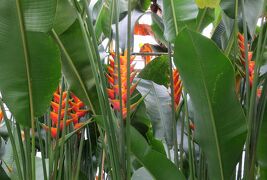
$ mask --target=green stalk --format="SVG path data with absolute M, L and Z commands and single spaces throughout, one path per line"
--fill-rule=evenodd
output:
M 64 77 L 62 75 L 61 86 L 60 92 L 59 107 L 58 111 L 57 128 L 56 141 L 55 146 L 53 150 L 54 152 L 53 151 L 54 157 L 53 155 L 54 159 L 53 157 L 54 165 L 54 169 L 52 177 L 56 179 L 57 175 L 58 163 L 58 156 L 59 158 L 58 151 L 59 153 L 58 146 L 59 141 L 60 127 L 61 115 L 62 107 L 63 97 L 63 93 L 65 89 Z M 68 103 L 67 101 L 66 104 Z
M 3 102 L 1 97 L 0 99 L 0 103 L 4 118 L 5 122 L 8 132 L 12 148 L 14 155 L 14 157 L 18 173 L 18 177 L 22 180 L 23 180 L 23 177 L 20 163 L 19 158 L 18 152 L 16 146 L 14 136 L 12 132 L 11 125 L 10 126 L 10 121 L 7 117 L 6 112 L 4 109 L 4 107 Z
M 175 164 L 177 167 L 178 168 L 179 161 L 178 158 L 178 148 L 177 131 L 177 127 L 175 115 L 175 104 L 174 89 L 174 85 L 173 72 L 172 74 L 173 69 L 172 64 L 171 49 L 171 45 L 170 42 L 168 46 L 169 62 L 170 80 L 171 97 L 171 101 L 172 117 L 172 126 L 173 124 L 172 130 L 173 136 L 174 154 L 174 160 Z
M 29 177 L 29 179 L 32 179 L 31 162 L 31 147 L 30 140 L 31 142 L 30 129 L 28 128 L 24 128 L 25 137 L 26 145 L 26 158 L 27 156 L 26 161 L 27 166 L 26 170 L 27 168 L 27 173 Z
M 16 122 L 17 133 L 19 145 L 20 151 L 21 153 L 22 167 L 24 179 L 27 179 L 26 176 L 27 178 L 26 173 L 26 165 L 27 165 L 26 163 L 25 152 L 22 140 L 21 133 L 21 129 L 19 124 L 17 123 Z
M 105 130 L 107 131 L 108 137 L 108 143 L 111 148 L 110 149 L 112 155 L 110 156 L 112 164 L 113 164 L 113 172 L 115 172 L 115 175 L 116 179 L 121 179 L 119 171 L 118 152 L 117 147 L 115 130 L 113 118 L 108 100 L 107 94 L 106 91 L 106 82 L 102 66 L 99 55 L 98 50 L 97 42 L 93 26 L 92 24 L 91 15 L 89 12 L 88 8 L 85 9 L 87 9 L 86 14 L 87 12 L 87 24 L 89 32 L 92 36 L 92 37 L 89 37 L 86 30 L 85 31 L 84 23 L 78 11 L 77 12 L 78 19 L 80 23 L 88 55 L 93 72 L 96 82 L 101 82 L 96 84 L 98 96 L 99 97 L 105 97 L 99 99 L 101 108 L 101 111 L 104 116 L 104 120 Z M 100 79 L 98 76 L 100 73 Z M 86 0 L 84 2 L 87 4 Z M 93 53 L 92 51 L 93 48 Z
M 249 124 L 251 128 L 249 134 L 248 132 L 249 138 L 249 144 L 251 147 L 251 151 L 249 151 L 249 176 L 247 177 L 251 178 L 254 177 L 254 172 L 255 162 L 253 159 L 255 158 L 253 157 L 255 154 L 255 147 L 253 146 L 256 146 L 255 142 L 256 140 L 252 137 L 258 133 L 255 128 L 257 128 L 255 126 L 257 122 L 255 122 L 256 120 L 256 116 L 257 102 L 256 104 L 257 92 L 258 85 L 260 70 L 260 66 L 263 58 L 262 57 L 263 53 L 262 55 L 262 48 L 266 47 L 264 46 L 266 45 L 262 43 L 263 29 L 263 17 L 262 19 L 262 24 L 257 45 L 256 57 L 255 64 L 254 77 L 252 87 L 251 95 L 250 99 L 251 105 L 249 111 Z M 253 121 L 254 119 L 254 123 Z
M 184 98 L 185 116 L 185 120 L 187 124 L 188 141 L 188 145 L 189 161 L 190 176 L 190 180 L 194 180 L 195 178 L 195 170 L 193 157 L 192 150 L 192 145 L 191 143 L 193 142 L 192 139 L 190 127 L 190 122 L 188 112 L 187 95 L 186 89 L 185 91 L 184 89 L 184 93 L 183 100 Z
M 41 153 L 42 163 L 43 168 L 44 180 L 47 180 L 47 173 L 46 166 L 45 157 L 44 146 L 42 141 L 41 132 L 40 125 L 36 124 L 38 125 L 36 125 L 39 139 Z
M 130 72 L 131 56 L 131 35 L 132 37 L 131 28 L 131 1 L 128 1 L 128 9 L 127 16 L 128 14 L 127 31 L 127 101 L 126 105 L 127 109 L 126 126 L 126 134 L 127 132 L 126 139 L 126 145 L 127 149 L 126 154 L 126 160 L 127 164 L 126 169 L 127 174 L 126 175 L 126 179 L 129 180 L 131 177 L 131 158 L 130 160 L 131 147 L 130 136 L 131 138 L 130 129 L 130 106 L 131 102 L 130 95 Z
M 119 114 L 120 122 L 120 135 L 119 133 L 120 141 L 120 158 L 121 162 L 122 170 L 124 177 L 125 177 L 127 173 L 126 169 L 125 158 L 125 139 L 126 135 L 125 130 L 123 117 L 122 110 L 122 91 L 121 72 L 121 65 L 119 47 L 120 49 L 119 42 L 119 25 L 118 27 L 119 21 L 119 16 L 118 14 L 119 10 L 117 0 L 112 0 L 116 3 L 114 3 L 116 9 L 115 12 L 115 17 L 116 21 L 115 26 L 116 37 L 115 46 L 116 56 L 115 61 L 117 62 L 118 68 L 118 76 L 119 94 L 119 98 L 120 108 L 121 110 Z
M 199 32 L 204 19 L 205 19 L 206 11 L 207 13 L 207 8 L 204 8 L 204 13 L 203 11 L 201 18 L 200 16 L 200 20 L 198 24 L 197 25 L 196 31 Z
M 76 174 L 74 180 L 78 180 L 79 176 L 80 168 L 80 164 L 82 153 L 84 141 L 84 130 L 82 130 L 81 138 L 80 143 L 78 155 L 78 157 L 76 165 Z
M 183 171 L 183 160 L 184 150 L 183 146 L 184 142 L 184 134 L 185 118 L 185 113 L 182 113 L 181 124 L 181 132 L 180 137 L 181 135 L 179 150 L 180 150 L 180 154 L 179 167 L 180 170 Z M 181 111 L 183 109 L 185 109 L 181 107 Z
M 25 60 L 25 65 L 27 77 L 27 82 L 29 94 L 29 100 L 30 112 L 31 126 L 32 132 L 31 130 L 32 140 L 32 147 L 31 156 L 32 172 L 33 176 L 32 179 L 34 180 L 36 179 L 35 172 L 35 125 L 34 110 L 32 92 L 32 86 L 30 72 L 30 61 L 28 49 L 27 39 L 25 29 L 23 14 L 22 9 L 22 5 L 20 0 L 16 0 L 16 8 L 19 22 L 19 26 L 20 30 L 22 43 L 24 56 Z
M 64 114 L 63 123 L 62 138 L 63 143 L 64 141 L 65 141 L 66 129 L 66 121 L 68 114 L 67 116 L 68 108 L 69 95 L 70 93 L 68 89 L 66 99 L 65 103 L 66 102 Z M 62 173 L 62 169 L 64 156 L 64 146 L 65 144 L 64 143 L 60 146 L 60 153 L 59 158 L 60 156 L 59 161 L 60 161 L 59 164 L 59 175 L 58 179 L 61 180 Z

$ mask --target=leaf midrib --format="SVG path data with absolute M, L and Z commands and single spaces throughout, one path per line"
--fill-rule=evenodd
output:
M 224 180 L 224 176 L 223 172 L 222 163 L 221 154 L 219 145 L 219 141 L 217 133 L 217 129 L 216 129 L 214 116 L 212 112 L 213 112 L 210 100 L 208 94 L 207 86 L 205 81 L 204 80 L 204 72 L 200 60 L 199 62 L 199 58 L 196 58 L 197 63 L 199 64 L 200 70 L 201 71 L 200 76 L 202 76 L 201 80 L 204 86 L 204 90 L 206 95 L 209 109 L 211 109 L 210 114 L 211 121 L 213 128 L 213 132 L 215 137 L 215 141 L 217 152 L 218 159 L 219 161 L 220 171 L 222 180 Z M 198 57 L 198 52 L 194 41 L 193 38 L 190 33 L 188 33 L 190 38 L 192 42 L 193 47 Z

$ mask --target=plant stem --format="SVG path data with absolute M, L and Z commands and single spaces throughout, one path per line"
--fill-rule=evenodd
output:
M 195 170 L 193 158 L 192 149 L 192 140 L 190 126 L 190 122 L 188 114 L 188 109 L 187 98 L 187 94 L 186 90 L 184 90 L 184 94 L 183 98 L 184 100 L 185 116 L 185 120 L 187 124 L 188 141 L 188 145 L 189 161 L 190 176 L 190 180 L 194 180 L 195 178 Z
M 84 130 L 82 130 L 80 144 L 79 149 L 78 156 L 76 164 L 76 174 L 74 180 L 78 180 L 80 171 L 80 165 L 83 147 L 84 141 Z
M 12 148 L 14 155 L 14 157 L 18 173 L 18 177 L 22 180 L 23 180 L 23 176 L 22 174 L 21 167 L 19 159 L 19 157 L 15 142 L 14 136 L 11 129 L 10 121 L 7 117 L 6 112 L 5 113 L 3 102 L 1 98 L 0 99 L 0 104 L 3 114 L 5 122 L 8 132 Z
M 130 107 L 131 102 L 130 95 L 130 74 L 131 56 L 131 38 L 132 34 L 131 29 L 131 1 L 128 1 L 128 9 L 127 16 L 128 14 L 127 25 L 127 102 L 126 106 L 127 108 L 126 127 L 126 134 L 127 132 L 126 139 L 126 144 L 127 148 L 126 155 L 127 168 L 126 169 L 127 173 L 126 178 L 128 180 L 130 180 L 131 174 L 131 158 L 130 160 L 131 147 L 130 136 L 131 138 L 130 129 Z

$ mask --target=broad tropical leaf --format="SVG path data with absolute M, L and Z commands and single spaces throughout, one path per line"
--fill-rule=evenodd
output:
M 134 128 L 132 126 L 130 130 L 131 140 L 131 150 L 134 155 L 138 160 L 149 172 L 155 179 L 161 180 L 165 179 L 172 180 L 178 180 L 176 179 L 182 180 L 186 178 L 183 175 L 177 168 L 166 156 L 161 153 L 154 150 L 148 144 L 144 137 Z
M 57 0 L 37 0 L 39 1 L 33 0 L 22 0 L 22 4 L 25 20 L 26 28 L 28 31 L 47 32 L 52 28 L 53 23 L 56 11 L 57 4 Z M 11 2 L 14 1 L 15 0 L 11 0 Z
M 169 62 L 168 56 L 161 56 L 156 58 L 150 63 L 139 73 L 138 77 L 143 79 L 150 80 L 160 85 L 164 85 L 166 87 L 170 86 L 169 85 L 170 80 L 169 75 L 170 77 L 169 67 Z
M 77 17 L 75 10 L 75 8 L 71 6 L 70 2 L 67 0 L 58 0 L 58 1 L 55 18 L 54 22 L 53 27 L 57 33 L 58 34 L 60 34 L 67 30 L 75 21 Z
M 86 53 L 81 30 L 77 20 L 73 25 L 60 36 L 60 38 L 69 57 L 62 57 L 62 67 L 63 73 L 66 78 L 72 92 L 74 92 L 82 101 L 86 103 L 89 107 L 99 111 L 97 94 L 96 93 L 95 82 L 93 74 L 92 74 L 90 62 Z
M 157 84 L 152 81 L 141 79 L 139 83 L 138 82 L 137 90 L 144 96 L 146 95 L 144 102 L 145 102 L 147 113 L 150 118 L 152 122 L 153 132 L 155 133 L 155 137 L 162 140 L 166 140 L 168 146 L 171 147 L 173 143 L 172 127 L 171 108 L 171 98 L 168 91 L 166 87 Z
M 220 0 L 195 0 L 195 1 L 199 8 L 215 8 L 219 6 Z
M 49 106 L 52 95 L 57 86 L 61 75 L 60 70 L 60 54 L 59 50 L 48 35 L 40 32 L 25 32 L 26 36 L 27 46 L 23 46 L 22 37 L 24 35 L 20 30 L 19 21 L 17 16 L 15 0 L 10 1 L 0 0 L 0 52 L 1 56 L 0 63 L 1 63 L 0 70 L 1 73 L 0 78 L 0 89 L 4 100 L 11 112 L 19 123 L 29 126 L 31 117 L 30 112 L 30 97 L 32 95 L 34 116 L 39 116 L 43 114 Z M 28 54 L 28 62 L 29 72 L 27 76 L 26 69 L 26 62 L 27 52 Z M 31 84 L 31 90 L 30 92 L 28 85 Z
M 195 110 L 195 134 L 200 146 L 205 154 L 208 166 L 208 172 L 210 179 L 217 179 L 228 180 L 232 175 L 236 165 L 241 155 L 246 136 L 247 128 L 244 113 L 235 93 L 235 77 L 233 68 L 231 63 L 217 47 L 212 41 L 197 33 L 187 29 L 180 32 L 175 42 L 175 47 L 174 62 L 179 71 L 185 87 L 190 95 L 193 106 Z
M 167 40 L 171 42 L 172 42 L 176 39 L 175 38 L 178 33 L 186 23 L 188 21 L 192 20 L 196 18 L 198 13 L 198 9 L 194 1 L 195 0 L 164 0 L 163 3 L 163 22 L 165 27 L 164 30 L 164 35 Z

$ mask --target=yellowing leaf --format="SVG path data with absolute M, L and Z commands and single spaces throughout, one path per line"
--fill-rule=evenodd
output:
M 195 0 L 196 3 L 199 8 L 207 8 L 205 7 L 211 8 L 215 8 L 219 6 L 220 0 Z

